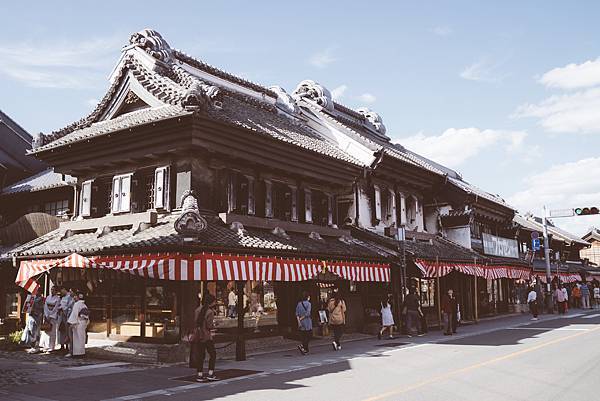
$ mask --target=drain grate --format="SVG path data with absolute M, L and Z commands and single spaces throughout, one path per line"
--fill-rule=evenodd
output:
M 223 370 L 216 370 L 215 373 L 219 380 L 225 380 L 240 377 L 247 376 L 255 374 L 262 373 L 262 371 L 249 370 L 239 369 L 227 369 Z M 186 376 L 180 377 L 170 378 L 170 380 L 174 380 L 188 382 L 196 382 L 196 375 L 192 375 L 190 376 Z
M 377 346 L 384 347 L 397 347 L 407 345 L 410 343 L 402 342 L 389 342 L 387 343 L 383 343 L 377 344 Z

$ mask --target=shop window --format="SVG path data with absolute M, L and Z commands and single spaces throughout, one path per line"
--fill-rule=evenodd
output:
M 69 207 L 69 200 L 60 200 L 59 201 L 49 202 L 45 203 L 44 208 L 44 212 L 51 215 L 64 218 L 68 217 Z
M 81 196 L 80 195 L 80 200 L 79 215 L 85 217 L 89 217 L 91 214 L 91 207 L 92 181 L 86 181 L 82 183 L 80 192 Z
M 144 336 L 148 338 L 159 338 L 175 340 L 179 338 L 179 325 L 177 297 L 172 285 L 147 285 L 145 289 L 145 331 Z
M 431 307 L 435 306 L 436 291 L 435 288 L 435 279 L 418 279 L 418 286 L 421 305 L 423 307 Z
M 127 174 L 113 177 L 112 198 L 112 208 L 111 206 L 112 213 L 116 213 L 129 212 L 131 209 L 131 194 L 132 174 Z

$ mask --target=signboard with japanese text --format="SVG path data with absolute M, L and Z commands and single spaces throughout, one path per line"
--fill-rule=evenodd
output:
M 484 251 L 485 254 L 503 257 L 512 258 L 518 258 L 519 253 L 518 250 L 518 245 L 517 240 L 494 236 L 483 232 L 482 236 Z

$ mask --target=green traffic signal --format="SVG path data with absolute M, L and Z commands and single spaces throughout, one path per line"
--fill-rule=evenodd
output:
M 582 208 L 575 208 L 574 211 L 575 215 L 579 216 L 584 215 L 595 215 L 600 213 L 600 211 L 598 207 L 586 207 Z

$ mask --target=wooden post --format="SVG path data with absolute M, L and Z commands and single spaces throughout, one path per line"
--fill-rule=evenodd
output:
M 244 293 L 245 281 L 236 281 L 237 301 L 237 320 L 236 343 L 236 361 L 246 361 L 246 355 L 244 333 L 244 314 L 245 310 L 244 299 Z
M 442 323 L 441 302 L 441 297 L 440 278 L 439 263 L 439 259 L 440 258 L 436 257 L 436 276 L 437 282 L 436 280 L 437 294 L 437 298 L 438 320 L 438 326 L 441 331 L 442 329 Z
M 474 276 L 474 290 L 475 294 L 474 299 L 474 315 L 475 321 L 477 324 L 478 320 L 478 289 L 477 284 L 478 280 L 477 276 Z

